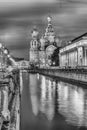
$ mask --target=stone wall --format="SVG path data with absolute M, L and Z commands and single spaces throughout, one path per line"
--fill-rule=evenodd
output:
M 4 73 L 4 75 L 2 71 L 3 77 L 4 78 L 0 78 L 3 81 L 0 84 L 0 130 L 19 130 L 20 128 L 19 122 L 20 116 L 20 84 L 19 75 L 19 71 L 13 71 L 9 73 Z
M 36 70 L 37 73 L 44 74 L 50 76 L 59 78 L 68 80 L 69 81 L 74 81 L 78 83 L 87 83 L 87 69 L 54 69 L 56 68 L 52 69 L 51 68 L 49 69 L 40 69 Z

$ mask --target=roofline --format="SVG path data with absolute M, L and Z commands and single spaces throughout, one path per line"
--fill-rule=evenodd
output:
M 63 48 L 74 43 L 75 42 L 76 42 L 82 39 L 83 36 L 87 35 L 87 32 L 83 34 L 71 40 L 70 39 L 71 43 L 66 45 L 65 45 L 62 47 L 60 48 Z
M 87 35 L 87 32 L 77 37 L 70 41 L 73 42 L 74 42 L 78 40 L 84 36 Z

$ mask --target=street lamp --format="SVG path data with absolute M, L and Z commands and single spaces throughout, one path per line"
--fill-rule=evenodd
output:
M 11 62 L 13 66 L 17 66 L 17 64 L 15 60 L 14 60 L 10 54 L 7 55 L 7 56 Z
M 10 58 L 12 57 L 8 54 L 7 57 Z
M 4 49 L 4 54 L 7 55 L 9 53 L 8 49 Z
M 53 65 L 55 65 L 55 62 L 53 62 Z

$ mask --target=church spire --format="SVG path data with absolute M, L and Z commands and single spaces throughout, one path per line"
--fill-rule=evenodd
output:
M 52 19 L 49 15 L 47 18 L 48 23 L 45 33 L 45 39 L 51 43 L 52 44 L 53 43 L 55 39 L 55 35 L 54 30 L 52 24 Z
M 47 18 L 48 24 L 49 25 L 51 25 L 52 19 L 49 15 Z

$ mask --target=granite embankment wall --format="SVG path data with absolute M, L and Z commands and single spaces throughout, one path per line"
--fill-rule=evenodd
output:
M 79 69 L 81 68 L 77 69 L 62 69 L 58 68 L 60 69 L 54 68 L 46 68 L 48 69 L 43 68 L 45 69 L 40 69 L 28 70 L 28 72 L 32 73 L 36 73 L 43 74 L 49 76 L 56 77 L 70 81 L 72 81 L 80 83 L 87 83 L 87 69 Z
M 10 72 L 0 72 L 0 130 L 20 130 L 20 84 L 19 71 L 17 70 L 13 70 L 13 71 L 9 73 Z

